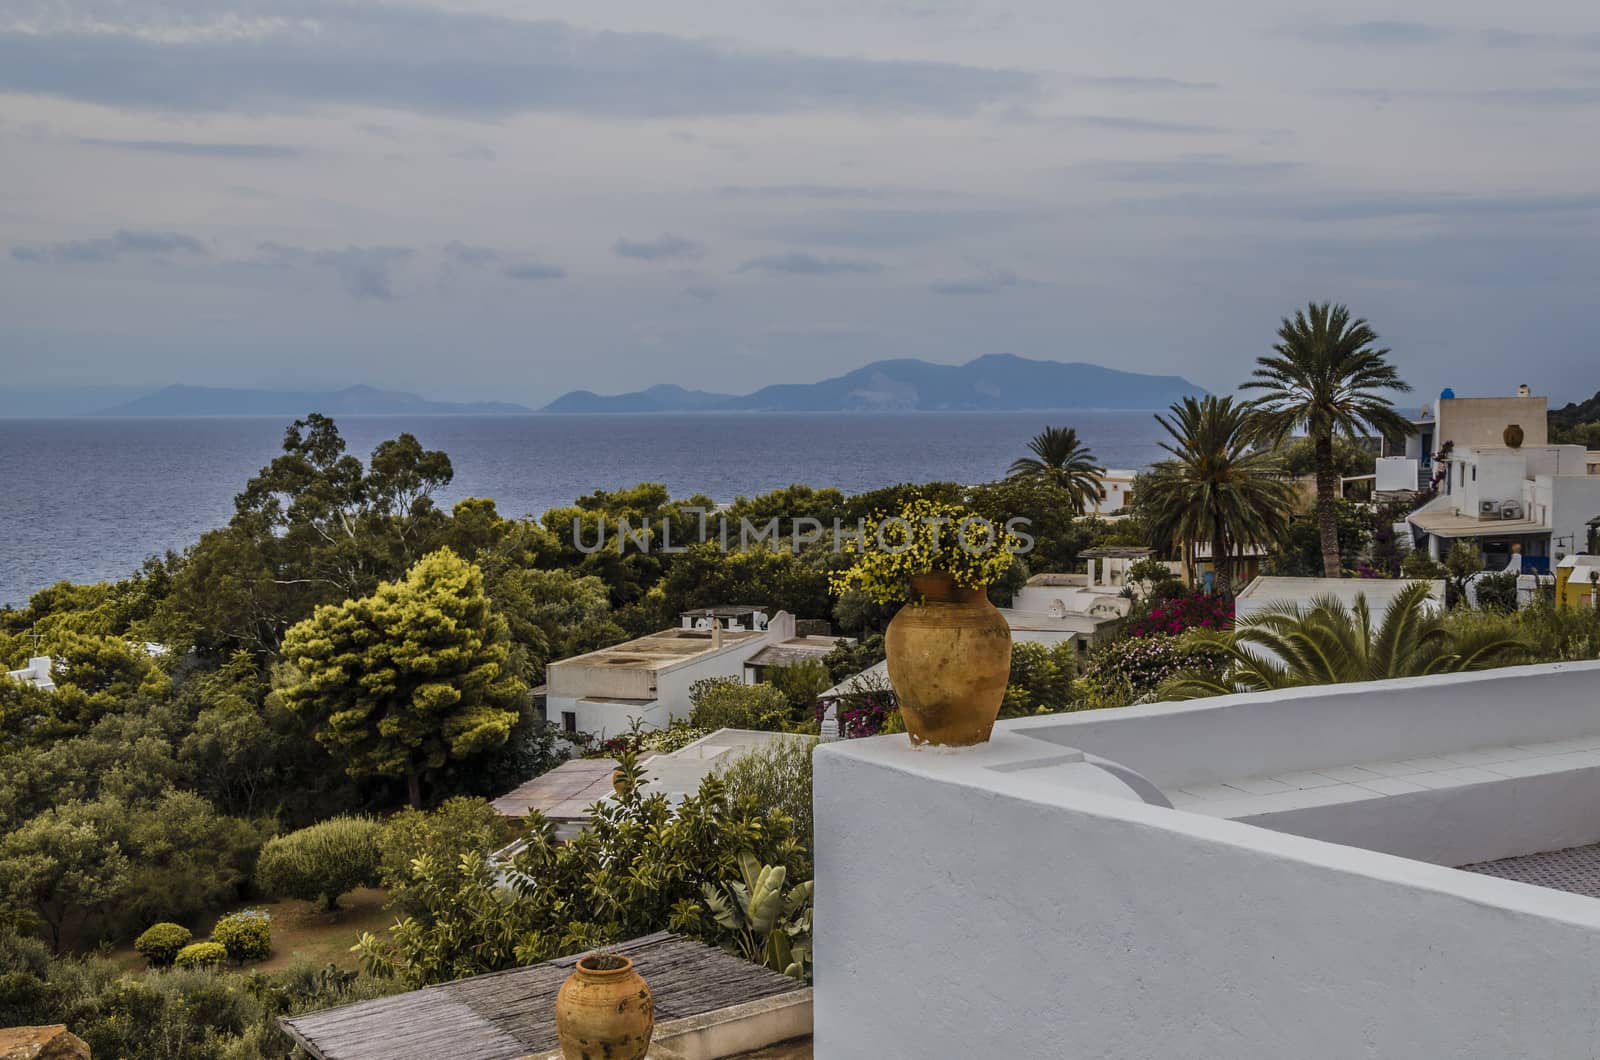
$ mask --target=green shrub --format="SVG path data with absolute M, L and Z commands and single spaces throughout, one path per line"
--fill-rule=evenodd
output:
M 389 817 L 382 825 L 378 841 L 381 851 L 380 882 L 389 892 L 391 904 L 404 913 L 418 915 L 426 910 L 409 888 L 411 862 L 426 855 L 448 872 L 458 870 L 463 854 L 486 855 L 510 842 L 516 832 L 511 821 L 499 815 L 486 800 L 468 797 L 453 797 L 432 811 L 423 811 L 407 808 Z
M 731 801 L 750 796 L 764 818 L 775 810 L 787 814 L 794 822 L 794 834 L 810 851 L 813 839 L 812 754 L 817 741 L 803 738 L 787 738 L 743 754 L 724 768 L 721 776 Z
M 226 962 L 228 955 L 227 948 L 218 942 L 204 941 L 185 945 L 176 955 L 174 963 L 176 967 L 182 969 L 205 968 L 218 968 Z
M 747 685 L 737 678 L 706 678 L 693 684 L 690 690 L 691 713 L 690 725 L 710 730 L 726 728 L 773 731 L 781 731 L 789 715 L 790 703 L 783 693 L 771 684 L 761 683 Z
M 265 960 L 271 953 L 271 917 L 265 910 L 251 909 L 232 914 L 219 919 L 212 929 L 211 940 L 224 946 L 230 958 L 239 963 L 252 960 Z
M 766 672 L 766 681 L 782 693 L 788 702 L 792 720 L 803 720 L 813 716 L 818 694 L 830 688 L 834 683 L 828 668 L 821 659 L 808 659 L 797 663 L 769 668 Z
M 171 965 L 180 951 L 192 941 L 192 933 L 187 928 L 175 923 L 163 922 L 151 926 L 136 939 L 133 947 L 153 967 L 163 967 Z
M 1487 574 L 1477 580 L 1474 586 L 1476 591 L 1477 603 L 1480 609 L 1510 612 L 1517 610 L 1518 604 L 1518 577 L 1516 573 L 1507 571 Z
M 1427 550 L 1415 549 L 1406 555 L 1401 564 L 1401 572 L 1405 578 L 1415 580 L 1433 580 L 1445 577 L 1444 567 L 1432 558 Z
M 1004 718 L 1018 717 L 1042 711 L 1057 712 L 1070 709 L 1073 702 L 1073 683 L 1077 670 L 1077 646 L 1070 640 L 1050 646 L 1032 642 L 1018 642 L 1013 645 L 1008 687 L 1000 716 Z
M 382 858 L 379 840 L 381 825 L 370 818 L 340 816 L 271 840 L 263 847 L 257 869 L 257 883 L 270 894 L 312 901 L 322 900 L 327 910 L 337 910 L 340 896 L 360 887 L 377 885 Z

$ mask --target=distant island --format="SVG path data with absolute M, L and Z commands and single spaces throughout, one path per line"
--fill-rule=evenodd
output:
M 95 410 L 92 415 L 112 417 L 257 416 L 301 416 L 313 411 L 329 415 L 525 415 L 533 411 L 525 406 L 502 402 L 451 402 L 426 399 L 414 394 L 358 385 L 332 392 L 302 392 L 173 385 L 140 397 Z
M 1161 376 L 1120 371 L 1093 364 L 1034 360 L 1008 354 L 991 354 L 954 367 L 915 359 L 896 359 L 874 362 L 847 374 L 808 384 L 781 384 L 764 387 L 748 395 L 719 394 L 663 384 L 632 393 L 604 397 L 589 391 L 571 391 L 541 409 L 546 413 L 616 413 L 726 411 L 848 412 L 865 411 L 1013 411 L 1059 409 L 1160 409 L 1184 397 L 1204 395 L 1207 391 L 1179 376 Z

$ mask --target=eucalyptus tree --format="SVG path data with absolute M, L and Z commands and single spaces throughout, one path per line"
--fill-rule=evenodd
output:
M 1186 670 L 1169 679 L 1160 689 L 1162 699 L 1175 700 L 1304 686 L 1422 676 L 1485 669 L 1518 662 L 1528 654 L 1527 646 L 1497 625 L 1457 631 L 1446 624 L 1443 609 L 1432 605 L 1428 582 L 1411 582 L 1399 593 L 1376 622 L 1365 594 L 1358 594 L 1352 607 L 1334 596 L 1319 596 L 1303 606 L 1289 601 L 1271 606 L 1237 623 L 1231 631 L 1191 633 L 1189 645 L 1196 657 L 1208 660 L 1207 668 Z
M 1215 589 L 1224 596 L 1232 595 L 1232 557 L 1239 546 L 1271 543 L 1286 534 L 1293 497 L 1292 487 L 1282 474 L 1275 453 L 1254 446 L 1252 410 L 1248 404 L 1209 395 L 1202 398 L 1188 397 L 1170 407 L 1170 416 L 1155 416 L 1170 438 L 1161 445 L 1172 457 L 1159 463 L 1139 481 L 1140 507 L 1147 514 L 1153 538 L 1181 543 L 1187 558 L 1194 543 L 1210 544 L 1216 573 Z
M 1063 493 L 1075 514 L 1081 514 L 1092 501 L 1104 500 L 1106 493 L 1102 482 L 1106 469 L 1098 465 L 1092 450 L 1081 442 L 1074 428 L 1048 427 L 1030 441 L 1027 447 L 1033 456 L 1017 458 L 1007 471 L 1007 477 L 1033 479 L 1046 483 Z
M 1257 367 L 1242 388 L 1264 391 L 1255 403 L 1262 435 L 1281 441 L 1297 430 L 1304 430 L 1313 445 L 1317 495 L 1317 510 L 1325 576 L 1340 577 L 1341 569 L 1335 503 L 1338 492 L 1338 475 L 1333 440 L 1337 434 L 1353 439 L 1374 431 L 1394 441 L 1404 437 L 1411 426 L 1383 393 L 1411 390 L 1388 360 L 1390 349 L 1377 347 L 1378 336 L 1365 319 L 1353 318 L 1344 304 L 1314 303 L 1281 322 L 1273 355 L 1257 358 Z

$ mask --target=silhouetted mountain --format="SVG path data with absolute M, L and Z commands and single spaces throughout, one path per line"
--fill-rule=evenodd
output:
M 992 354 L 955 367 L 913 359 L 881 360 L 846 374 L 811 384 L 780 384 L 765 387 L 749 395 L 732 397 L 662 385 L 640 392 L 603 398 L 584 390 L 568 394 L 542 409 L 547 412 L 618 412 L 728 410 L 773 411 L 995 411 L 1065 409 L 1157 409 L 1185 396 L 1206 394 L 1206 390 L 1178 376 L 1159 376 L 1119 371 L 1092 364 L 1033 360 L 1007 354 Z
M 98 410 L 94 415 L 131 417 L 226 416 L 302 416 L 313 411 L 332 416 L 347 415 L 455 414 L 464 415 L 528 414 L 531 410 L 523 406 L 501 402 L 451 402 L 426 399 L 414 394 L 383 390 L 360 385 L 333 392 L 280 392 L 263 390 L 172 385 L 142 397 Z
M 1600 392 L 1597 392 L 1593 397 L 1580 403 L 1570 403 L 1562 408 L 1549 411 L 1548 416 L 1551 425 L 1570 426 L 1600 421 Z
M 544 407 L 541 411 L 561 413 L 604 413 L 682 411 L 696 411 L 727 407 L 728 402 L 736 400 L 735 396 L 687 389 L 671 384 L 659 384 L 643 391 L 613 396 L 602 396 L 586 390 L 572 391 Z

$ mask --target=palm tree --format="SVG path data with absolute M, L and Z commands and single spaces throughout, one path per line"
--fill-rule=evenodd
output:
M 1380 391 L 1410 391 L 1387 359 L 1390 351 L 1373 347 L 1379 337 L 1363 318 L 1352 320 L 1348 308 L 1342 304 L 1314 303 L 1281 322 L 1274 356 L 1261 356 L 1246 388 L 1266 391 L 1256 402 L 1262 433 L 1281 441 L 1296 429 L 1304 429 L 1313 443 L 1318 517 L 1325 576 L 1340 577 L 1341 569 L 1335 507 L 1338 482 L 1332 439 L 1336 433 L 1353 439 L 1372 430 L 1398 442 L 1411 427 Z
M 1008 469 L 1007 476 L 1039 479 L 1064 492 L 1075 513 L 1082 514 L 1090 500 L 1103 500 L 1106 495 L 1102 482 L 1106 469 L 1098 465 L 1091 450 L 1081 443 L 1074 428 L 1048 427 L 1028 443 L 1028 448 L 1035 456 L 1016 459 Z
M 1209 395 L 1200 399 L 1188 397 L 1170 407 L 1171 419 L 1157 413 L 1156 419 L 1173 439 L 1161 445 L 1173 457 L 1155 465 L 1142 486 L 1141 505 L 1149 512 L 1153 537 L 1183 543 L 1187 560 L 1194 543 L 1210 543 L 1215 567 L 1215 590 L 1231 598 L 1233 555 L 1239 545 L 1268 544 L 1286 534 L 1293 496 L 1292 486 L 1283 477 L 1274 453 L 1252 448 L 1253 426 L 1251 405 Z
M 1238 623 L 1232 631 L 1192 633 L 1190 645 L 1197 654 L 1222 661 L 1222 670 L 1192 669 L 1175 675 L 1160 688 L 1163 699 L 1186 699 L 1293 687 L 1420 676 L 1485 669 L 1518 661 L 1527 651 L 1524 643 L 1494 626 L 1458 633 L 1447 626 L 1442 610 L 1431 606 L 1429 583 L 1415 582 L 1408 584 L 1387 608 L 1380 623 L 1375 624 L 1365 594 L 1358 594 L 1352 608 L 1332 595 L 1315 598 L 1304 608 L 1294 603 L 1276 604 Z

